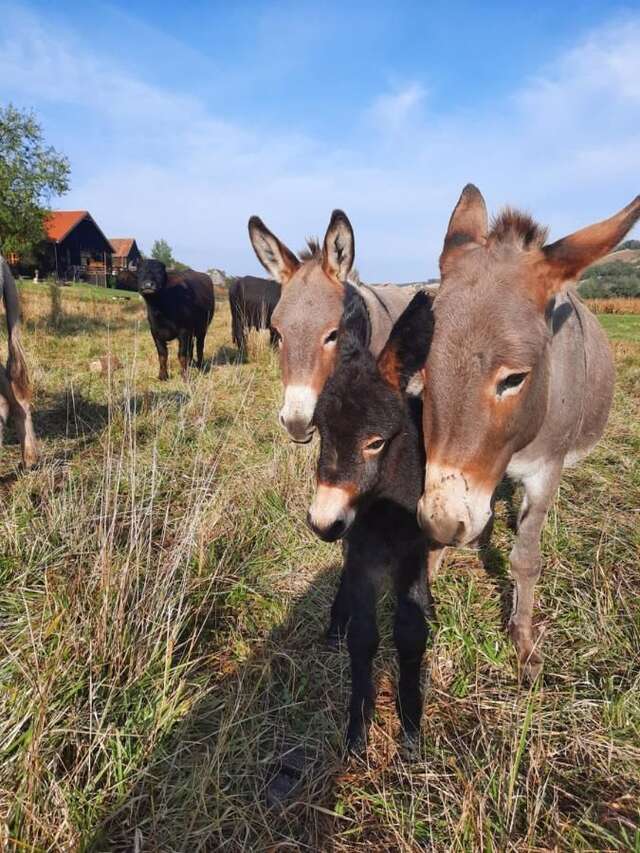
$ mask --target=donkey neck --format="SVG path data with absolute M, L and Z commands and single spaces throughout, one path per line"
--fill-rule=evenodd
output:
M 405 411 L 401 429 L 395 438 L 384 462 L 381 479 L 376 490 L 375 499 L 391 500 L 414 513 L 424 485 L 425 456 L 422 423 L 422 402 L 420 398 L 408 397 L 405 400 Z

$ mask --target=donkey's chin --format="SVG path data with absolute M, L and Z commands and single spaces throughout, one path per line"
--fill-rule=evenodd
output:
M 298 434 L 288 433 L 290 438 L 293 443 L 301 445 L 305 445 L 311 442 L 314 436 L 315 432 L 315 428 L 311 427 L 302 437 Z

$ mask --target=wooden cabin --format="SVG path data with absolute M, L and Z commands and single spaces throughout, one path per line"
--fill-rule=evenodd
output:
M 110 242 L 113 249 L 112 264 L 113 272 L 128 271 L 136 269 L 142 257 L 134 238 L 110 238 Z
M 113 247 L 88 211 L 53 211 L 45 220 L 46 245 L 43 260 L 43 274 L 51 273 L 59 280 L 73 281 L 84 280 L 94 284 L 105 286 L 111 271 Z

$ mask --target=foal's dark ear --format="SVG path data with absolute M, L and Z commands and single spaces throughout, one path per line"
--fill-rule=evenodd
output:
M 432 298 L 425 292 L 420 290 L 414 297 L 394 325 L 388 340 L 378 358 L 378 368 L 385 381 L 396 390 L 404 392 L 412 376 L 425 365 L 433 332 Z
M 293 252 L 276 237 L 257 216 L 253 216 L 249 219 L 248 226 L 250 240 L 259 261 L 273 278 L 283 286 L 287 284 L 300 265 L 300 262 Z
M 344 212 L 340 210 L 334 210 L 325 237 L 323 247 L 323 268 L 326 274 L 341 282 L 345 282 L 353 265 L 355 253 L 355 242 L 353 230 L 350 221 Z
M 368 348 L 371 335 L 371 326 L 368 312 L 365 302 L 356 288 L 350 284 L 345 284 L 344 306 L 338 334 L 338 343 L 340 354 L 346 356 L 353 354 L 356 350 Z

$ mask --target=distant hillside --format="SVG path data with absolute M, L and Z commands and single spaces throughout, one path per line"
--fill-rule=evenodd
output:
M 640 297 L 640 240 L 629 240 L 624 242 L 614 251 L 595 263 L 585 271 L 579 284 L 579 293 L 586 298 Z

